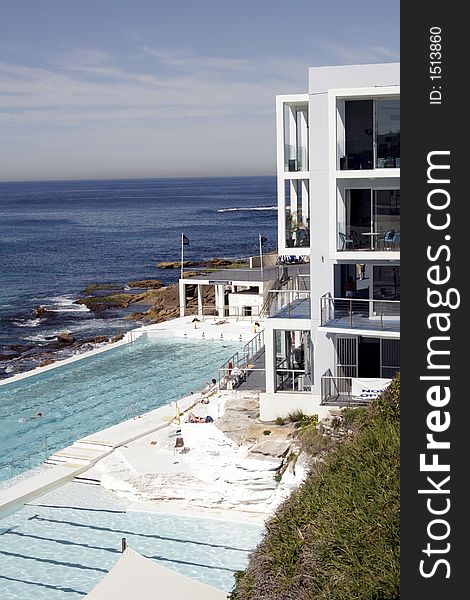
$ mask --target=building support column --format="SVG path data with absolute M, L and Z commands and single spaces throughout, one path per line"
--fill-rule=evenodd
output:
M 215 288 L 215 294 L 216 310 L 219 317 L 224 317 L 224 313 L 225 309 L 224 304 L 224 285 L 216 285 Z
M 179 279 L 179 305 L 180 317 L 184 317 L 185 315 L 186 303 L 186 292 L 185 283 L 183 279 Z
M 203 317 L 203 299 L 202 288 L 202 284 L 197 284 L 197 290 L 198 310 L 198 317 Z
M 270 328 L 265 328 L 264 332 L 265 352 L 265 365 L 266 387 L 266 394 L 275 394 L 275 364 L 276 358 L 274 344 L 274 330 Z

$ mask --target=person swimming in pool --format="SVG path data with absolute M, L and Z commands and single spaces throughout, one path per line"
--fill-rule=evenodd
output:
M 38 411 L 35 414 L 30 417 L 20 417 L 18 421 L 18 422 L 23 423 L 33 419 L 36 419 L 42 417 L 42 413 Z

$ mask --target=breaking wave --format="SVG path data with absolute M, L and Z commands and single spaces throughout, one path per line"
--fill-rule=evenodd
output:
M 40 318 L 32 318 L 34 319 L 29 319 L 25 321 L 14 320 L 12 324 L 18 327 L 36 327 L 40 324 L 41 320 Z
M 53 305 L 47 305 L 44 307 L 53 312 L 89 312 L 89 309 L 85 305 L 79 304 L 74 304 L 74 299 L 68 296 L 60 296 L 51 298 Z
M 217 209 L 216 213 L 217 212 L 221 213 L 228 212 L 243 211 L 241 212 L 250 211 L 277 211 L 278 207 L 276 206 L 263 206 L 261 207 L 245 207 L 227 208 Z

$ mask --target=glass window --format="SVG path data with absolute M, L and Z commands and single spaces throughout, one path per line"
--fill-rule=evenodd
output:
M 400 250 L 400 189 L 381 190 L 361 189 L 351 189 L 347 190 L 344 208 L 344 222 L 339 224 L 338 250 Z
M 309 184 L 308 180 L 301 180 L 294 179 L 286 181 L 285 188 L 286 222 L 286 248 L 293 248 L 310 247 L 310 224 L 309 213 L 310 209 L 309 202 Z
M 400 168 L 400 99 L 380 98 L 373 100 L 347 100 L 344 104 L 344 146 L 340 145 L 340 170 L 351 170 L 381 168 Z
M 346 155 L 340 162 L 340 168 L 349 170 L 362 169 L 373 169 L 373 100 L 355 100 L 345 102 L 345 129 Z
M 380 250 L 400 250 L 400 190 L 375 190 L 374 193 L 373 217 L 374 225 L 374 231 L 378 234 L 375 238 L 375 249 Z
M 376 144 L 377 168 L 396 168 L 400 166 L 400 101 L 397 99 L 381 99 L 376 101 Z
M 304 392 L 310 390 L 312 381 L 311 376 L 312 354 L 311 338 L 310 331 L 295 331 L 275 330 L 275 344 L 276 362 L 275 385 L 276 391 L 281 391 Z

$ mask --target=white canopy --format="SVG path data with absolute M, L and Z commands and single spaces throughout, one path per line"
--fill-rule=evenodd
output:
M 227 596 L 226 592 L 196 581 L 160 565 L 156 562 L 141 555 L 128 547 L 111 570 L 83 600 L 127 600 L 131 599 L 146 600 L 225 600 Z

